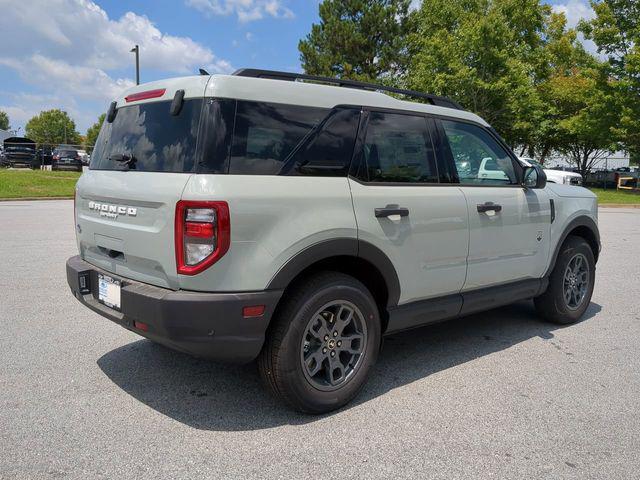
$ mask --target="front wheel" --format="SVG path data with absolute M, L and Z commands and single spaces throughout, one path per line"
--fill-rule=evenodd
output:
M 266 384 L 275 395 L 299 411 L 318 414 L 336 409 L 346 404 L 356 396 L 366 381 L 369 372 L 376 360 L 379 351 L 381 330 L 378 309 L 374 300 L 367 288 L 355 278 L 337 272 L 325 272 L 309 278 L 286 293 L 285 302 L 279 309 L 258 362 L 259 370 Z
M 558 324 L 570 324 L 579 320 L 588 307 L 593 292 L 595 280 L 595 260 L 593 252 L 587 242 L 582 237 L 569 236 L 562 246 L 554 268 L 550 276 L 548 288 L 542 295 L 534 299 L 535 305 L 538 312 L 545 319 Z

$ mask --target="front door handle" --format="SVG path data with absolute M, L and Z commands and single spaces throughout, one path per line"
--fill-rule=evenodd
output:
M 393 216 L 407 217 L 409 214 L 408 208 L 400 207 L 396 204 L 390 204 L 382 208 L 375 208 L 375 218 L 383 218 Z
M 492 202 L 486 202 L 483 204 L 478 204 L 477 207 L 477 211 L 480 213 L 484 213 L 489 211 L 493 211 L 497 213 L 502 211 L 502 206 L 498 204 L 496 204 Z

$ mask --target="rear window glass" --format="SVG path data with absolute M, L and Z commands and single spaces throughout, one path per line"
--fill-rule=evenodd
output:
M 230 160 L 229 173 L 236 174 L 278 174 L 283 166 L 283 163 L 294 150 L 321 121 L 328 113 L 328 109 L 301 106 L 254 102 L 238 101 Z
M 194 170 L 196 151 L 196 142 L 202 105 L 202 99 L 185 100 L 182 110 L 179 115 L 173 116 L 169 114 L 170 101 L 158 102 L 119 107 L 115 120 L 112 124 L 104 122 L 92 155 L 90 168 L 102 170 L 129 170 L 160 172 L 190 172 Z

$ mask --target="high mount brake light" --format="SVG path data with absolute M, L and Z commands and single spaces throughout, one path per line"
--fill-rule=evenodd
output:
M 148 99 L 162 97 L 165 93 L 166 89 L 156 89 L 154 90 L 144 91 L 131 94 L 125 97 L 125 101 L 128 102 L 138 101 Z
M 230 221 L 229 208 L 227 202 L 221 201 L 189 201 L 181 200 L 176 204 L 175 225 L 175 244 L 177 273 L 185 275 L 195 275 L 205 270 L 217 261 L 228 251 L 230 244 Z

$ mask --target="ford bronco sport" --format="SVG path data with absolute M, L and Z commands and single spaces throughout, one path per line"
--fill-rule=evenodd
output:
M 384 335 L 532 298 L 542 318 L 565 325 L 577 321 L 589 306 L 600 247 L 595 196 L 585 188 L 547 183 L 541 167 L 523 164 L 484 120 L 442 97 L 350 81 L 246 69 L 231 75 L 206 75 L 160 81 L 135 87 L 111 104 L 88 168 L 77 183 L 74 215 L 79 255 L 67 260 L 67 278 L 74 296 L 93 311 L 155 342 L 197 356 L 236 362 L 257 361 L 264 382 L 277 396 L 296 409 L 314 414 L 343 406 L 360 391 L 375 361 Z M 417 98 L 423 103 L 403 101 L 386 93 Z

